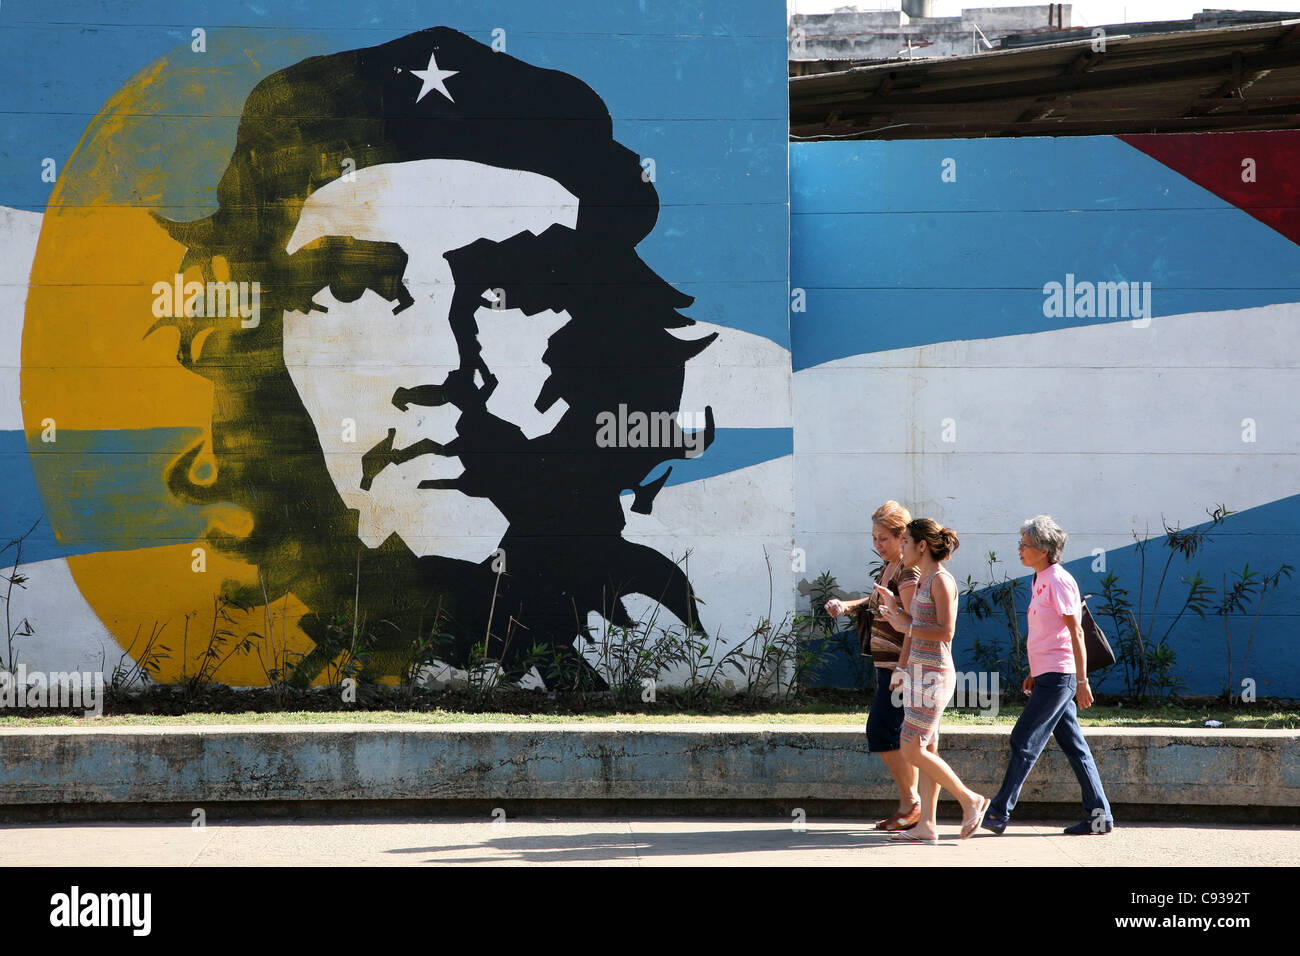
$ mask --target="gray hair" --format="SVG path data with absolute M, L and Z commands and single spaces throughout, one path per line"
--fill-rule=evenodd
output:
M 1029 542 L 1034 548 L 1046 552 L 1050 564 L 1059 563 L 1068 537 L 1067 533 L 1048 515 L 1039 515 L 1023 522 L 1020 530 L 1021 536 L 1027 536 Z

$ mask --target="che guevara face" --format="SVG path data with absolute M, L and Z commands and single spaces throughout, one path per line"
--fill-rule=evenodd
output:
M 550 337 L 570 321 L 567 311 L 522 312 L 491 288 L 474 289 L 473 323 L 462 323 L 459 341 L 453 317 L 458 292 L 448 253 L 481 240 L 496 244 L 526 232 L 538 237 L 552 226 L 576 227 L 579 200 L 555 180 L 539 174 L 460 160 L 427 159 L 366 167 L 322 187 L 307 197 L 285 250 L 292 260 L 330 246 L 333 272 L 309 302 L 283 314 L 284 364 L 319 438 L 328 474 L 345 505 L 359 513 L 358 537 L 371 548 L 396 533 L 413 553 L 481 562 L 492 554 L 510 522 L 489 497 L 471 495 L 459 452 L 474 436 L 466 434 L 485 414 L 532 440 L 551 432 L 569 407 L 562 398 L 539 410 L 537 403 L 551 370 L 542 359 Z
M 608 109 L 590 87 L 566 73 L 531 66 L 447 28 L 433 28 L 366 49 L 310 58 L 261 80 L 246 102 L 234 152 L 218 187 L 216 213 L 192 222 L 159 221 L 186 250 L 181 272 L 197 267 L 208 280 L 261 282 L 263 318 L 252 325 L 186 314 L 159 324 L 179 330 L 177 362 L 213 383 L 211 429 L 166 466 L 171 494 L 209 510 L 208 543 L 257 570 L 257 590 L 273 601 L 292 595 L 310 610 L 299 625 L 318 645 L 298 673 L 309 679 L 336 654 L 334 620 L 363 620 L 376 641 L 373 673 L 398 673 L 410 640 L 437 619 L 457 638 L 452 661 L 465 662 L 474 641 L 500 642 L 516 624 L 529 641 L 569 651 L 592 613 L 631 623 L 616 595 L 647 595 L 683 621 L 698 621 L 694 592 L 684 572 L 661 551 L 625 539 L 626 508 L 648 515 L 675 459 L 688 457 L 685 444 L 603 444 L 596 423 L 614 410 L 671 417 L 680 407 L 686 364 L 717 336 L 683 336 L 692 299 L 643 262 L 636 247 L 654 228 L 660 204 L 636 153 L 615 141 Z

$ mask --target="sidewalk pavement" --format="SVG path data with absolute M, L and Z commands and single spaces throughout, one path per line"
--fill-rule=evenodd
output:
M 1122 824 L 1107 836 L 1066 837 L 1060 832 L 1066 822 L 1014 822 L 1002 837 L 981 832 L 966 842 L 956 839 L 959 827 L 955 821 L 940 821 L 941 844 L 933 846 L 895 843 L 863 822 L 808 819 L 799 833 L 789 821 L 770 819 L 515 818 L 511 819 L 373 819 L 210 822 L 200 829 L 185 818 L 174 823 L 60 824 L 0 825 L 0 866 L 373 866 L 569 864 L 603 866 L 1065 866 L 1293 866 L 1300 858 L 1300 827 L 1196 824 Z

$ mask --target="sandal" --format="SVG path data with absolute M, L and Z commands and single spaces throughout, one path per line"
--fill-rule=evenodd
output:
M 875 825 L 875 829 L 885 831 L 893 832 L 910 830 L 918 824 L 920 817 L 920 803 L 916 800 L 906 812 L 896 812 L 892 815 L 879 821 Z
M 960 835 L 960 839 L 967 839 L 979 828 L 991 804 L 991 798 L 982 798 L 981 806 L 976 816 L 968 820 L 963 820 L 962 829 Z
M 911 842 L 932 845 L 937 845 L 939 841 L 938 836 L 927 838 L 919 836 L 907 831 L 900 831 L 890 835 L 889 840 L 892 842 Z

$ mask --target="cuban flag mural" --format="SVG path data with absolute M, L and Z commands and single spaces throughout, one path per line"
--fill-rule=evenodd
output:
M 408 671 L 414 647 L 434 633 L 451 635 L 446 662 L 461 667 L 483 652 L 520 678 L 526 651 L 538 648 L 590 668 L 588 638 L 652 617 L 725 643 L 794 608 L 787 575 L 772 592 L 769 561 L 784 568 L 793 544 L 793 443 L 788 316 L 788 171 L 784 8 L 778 3 L 584 1 L 555 6 L 496 0 L 230 4 L 141 2 L 119 12 L 80 0 L 59 7 L 13 0 L 0 21 L 0 357 L 0 562 L 10 622 L 4 665 L 107 671 L 149 659 L 151 677 L 166 683 L 206 673 L 229 685 L 330 682 L 363 635 L 362 679 L 393 682 Z
M 962 542 L 950 568 L 975 588 L 1031 573 L 1016 558 L 1020 524 L 1034 515 L 1049 513 L 1070 534 L 1064 560 L 1114 644 L 1117 624 L 1098 611 L 1106 575 L 1124 591 L 1144 632 L 1166 647 L 1162 689 L 1215 695 L 1248 678 L 1260 696 L 1300 694 L 1300 658 L 1292 643 L 1300 616 L 1300 584 L 1281 575 L 1249 613 L 1215 613 L 1240 574 L 1275 575 L 1295 559 L 1300 516 L 1295 385 L 1300 356 L 1300 230 L 1294 157 L 1300 154 L 1300 132 L 1238 134 L 795 144 L 791 147 L 793 348 L 798 544 L 806 549 L 810 576 L 829 569 L 848 590 L 866 590 L 872 510 L 889 498 L 957 530 Z M 955 659 L 975 667 L 974 642 L 1010 633 L 1001 623 L 959 616 Z M 1170 554 L 1164 528 L 1207 531 L 1194 554 Z M 1123 667 L 1115 667 L 1098 686 L 1103 691 L 1124 692 Z M 1203 599 L 1183 607 L 1194 585 Z M 1027 591 L 1018 604 L 1022 634 Z

